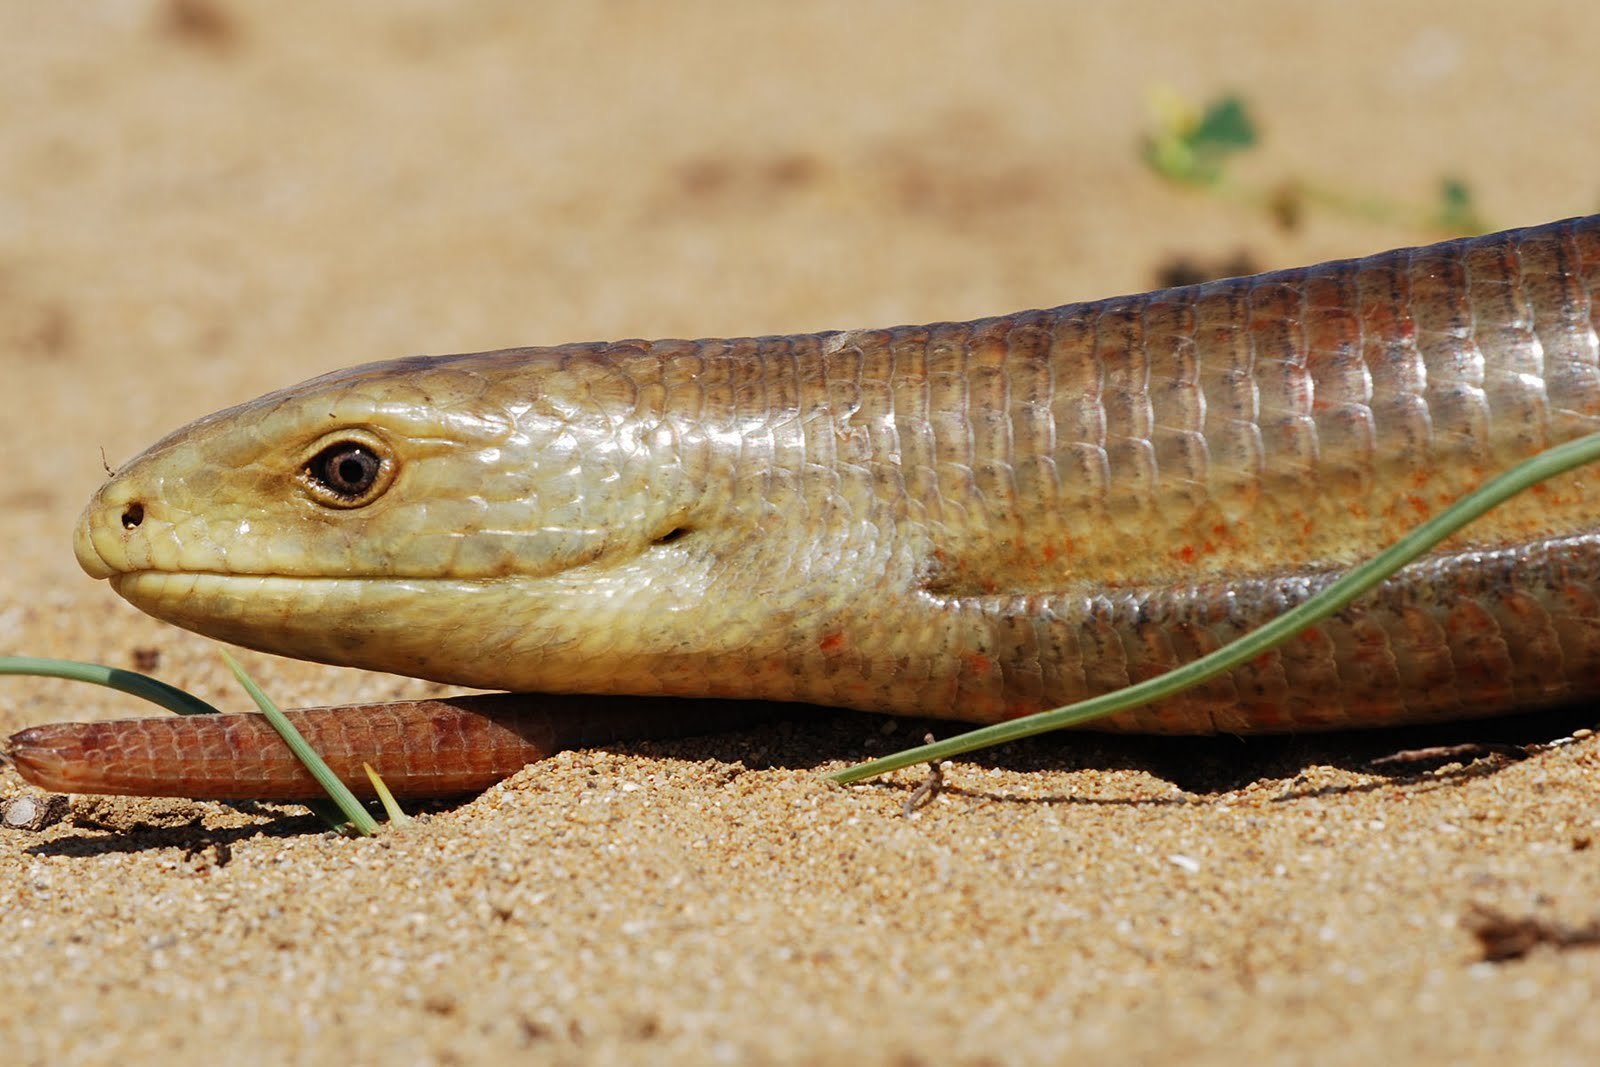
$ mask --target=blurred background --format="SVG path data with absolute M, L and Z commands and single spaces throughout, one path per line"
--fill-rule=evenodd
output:
M 1462 227 L 1505 228 L 1600 210 L 1599 8 L 1557 3 L 1405 5 L 1379 0 L 1332 5 L 1006 2 L 695 3 L 357 2 L 190 0 L 81 0 L 0 7 L 0 542 L 11 557 L 0 578 L 0 643 L 20 645 L 24 610 L 55 602 L 116 612 L 110 593 L 81 577 L 70 555 L 69 528 L 104 470 L 190 418 L 337 366 L 404 355 L 631 336 L 771 333 L 971 317 L 1148 289 L 1169 278 L 1286 266 L 1434 240 Z

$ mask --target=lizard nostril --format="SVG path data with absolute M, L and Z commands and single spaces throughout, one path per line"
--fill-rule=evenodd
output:
M 130 530 L 136 528 L 142 523 L 144 516 L 144 509 L 142 504 L 136 502 L 128 505 L 122 513 L 121 520 L 123 527 Z

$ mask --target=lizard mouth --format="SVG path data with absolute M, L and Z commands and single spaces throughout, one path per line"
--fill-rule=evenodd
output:
M 492 676 L 522 632 L 536 627 L 517 618 L 511 607 L 532 600 L 528 581 L 504 578 L 488 580 L 352 576 L 326 577 L 141 570 L 112 575 L 110 585 L 130 604 L 153 617 L 208 637 L 264 652 L 319 662 L 405 674 L 458 684 L 497 689 Z
M 142 609 L 166 619 L 168 612 L 160 608 L 196 607 L 198 601 L 227 619 L 282 611 L 318 611 L 335 599 L 360 609 L 350 598 L 369 597 L 373 602 L 373 609 L 397 596 L 441 596 L 451 589 L 466 591 L 515 583 L 517 578 L 470 579 L 424 576 L 363 575 L 317 576 L 147 569 L 115 573 L 107 579 L 115 592 Z

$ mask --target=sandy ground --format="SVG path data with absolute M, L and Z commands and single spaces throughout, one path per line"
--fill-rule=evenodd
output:
M 1163 185 L 1138 159 L 1148 92 L 1162 85 L 1197 100 L 1235 89 L 1255 108 L 1265 139 L 1239 173 L 1421 203 L 1445 173 L 1465 177 L 1492 224 L 1521 225 L 1600 209 L 1600 7 L 1461 2 L 1436 19 L 1383 2 L 1318 5 L 815 4 L 227 3 L 77 2 L 0 10 L 0 545 L 0 650 L 124 663 L 155 649 L 164 678 L 237 708 L 209 645 L 140 616 L 75 568 L 68 531 L 103 470 L 191 417 L 332 367 L 389 356 L 607 337 L 759 333 L 974 316 L 1146 288 L 1172 256 L 1286 265 L 1432 239 L 1426 230 L 1314 210 L 1288 231 L 1255 205 Z M 297 809 L 84 799 L 53 829 L 0 834 L 0 1058 L 11 1064 L 257 1062 L 934 1062 L 1591 1062 L 1600 1050 L 1600 951 L 1539 947 L 1523 960 L 1489 964 L 1462 922 L 1478 905 L 1580 927 L 1595 914 L 1600 872 L 1592 738 L 1523 762 L 1381 776 L 1366 759 L 1417 739 L 1377 736 L 1195 744 L 1056 738 L 957 764 L 952 791 L 913 820 L 896 817 L 912 777 L 852 792 L 820 784 L 814 772 L 913 740 L 916 727 L 820 714 L 720 739 L 569 753 L 406 831 L 363 842 L 331 837 Z M 286 704 L 429 692 L 426 684 L 253 656 L 247 662 Z M 0 682 L 0 732 L 47 720 L 138 714 L 133 701 L 83 687 L 10 679 Z M 1514 723 L 1514 740 L 1551 740 L 1584 718 Z M 0 803 L 27 789 L 0 770 Z

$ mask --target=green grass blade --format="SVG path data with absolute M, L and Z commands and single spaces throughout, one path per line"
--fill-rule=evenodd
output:
M 360 835 L 369 836 L 378 830 L 378 824 L 343 782 L 337 777 L 275 704 L 246 673 L 236 660 L 224 649 L 219 649 L 219 654 L 263 714 L 296 756 L 327 793 L 342 815 Z
M 1320 593 L 1240 639 L 1182 667 L 1129 687 L 1061 708 L 975 730 L 939 742 L 910 749 L 826 775 L 843 785 L 916 764 L 945 759 L 1009 741 L 1084 723 L 1175 694 L 1252 659 L 1344 607 L 1493 507 L 1539 482 L 1600 458 L 1600 432 L 1543 451 L 1457 500 L 1449 509 L 1422 523 L 1382 553 L 1334 582 Z
M 218 714 L 218 709 L 194 696 L 169 684 L 136 672 L 97 664 L 58 659 L 33 657 L 0 657 L 0 675 L 22 675 L 48 677 L 92 683 L 140 697 L 179 715 Z

